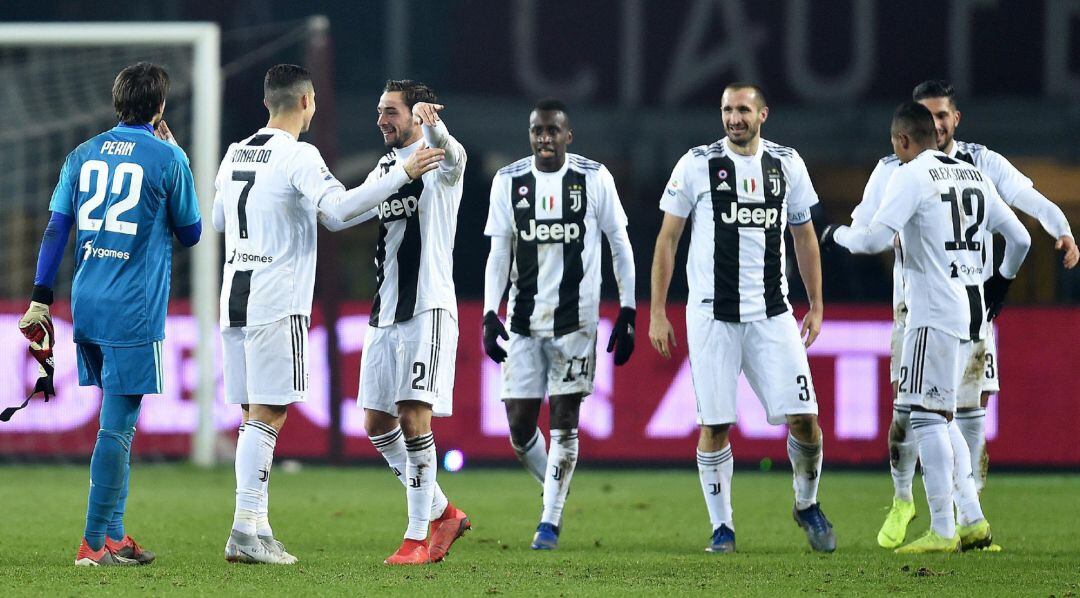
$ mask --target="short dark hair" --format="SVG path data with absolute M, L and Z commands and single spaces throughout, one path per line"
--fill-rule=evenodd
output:
M 419 102 L 433 103 L 437 101 L 437 96 L 434 90 L 426 84 L 408 79 L 400 80 L 388 80 L 385 85 L 384 92 L 401 92 L 405 103 L 411 112 L 414 105 Z
M 913 90 L 912 95 L 912 100 L 917 101 L 928 98 L 948 98 L 951 104 L 955 107 L 955 91 L 952 85 L 948 82 L 944 80 L 927 80 L 917 85 Z
M 929 109 L 915 101 L 906 101 L 895 109 L 892 121 L 891 132 L 895 135 L 901 133 L 907 134 L 914 142 L 934 145 L 936 138 L 936 128 L 934 119 Z
M 565 103 L 558 99 L 554 98 L 544 98 L 537 101 L 533 109 L 535 111 L 560 111 L 569 116 L 569 114 Z
M 129 124 L 149 123 L 162 107 L 169 89 L 169 76 L 162 67 L 148 62 L 139 62 L 123 69 L 115 78 L 112 91 L 114 109 L 121 122 Z
M 267 72 L 264 79 L 264 100 L 271 114 L 290 109 L 297 105 L 301 97 L 311 89 L 312 81 L 309 71 L 301 66 L 290 64 L 279 64 L 270 68 Z
M 759 85 L 746 82 L 733 82 L 724 87 L 724 91 L 733 90 L 749 89 L 753 90 L 760 101 L 762 107 L 768 106 L 764 90 Z

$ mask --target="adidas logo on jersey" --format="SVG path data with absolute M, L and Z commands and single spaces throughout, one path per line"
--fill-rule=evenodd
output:
M 381 221 L 387 221 L 398 220 L 412 217 L 417 211 L 419 202 L 418 198 L 413 196 L 402 198 L 393 198 L 385 200 L 378 206 L 379 217 Z
M 717 191 L 731 191 L 731 187 L 726 181 L 722 181 L 716 188 Z
M 515 209 L 526 209 L 530 207 L 528 200 L 522 197 L 515 205 Z
M 720 214 L 721 221 L 726 224 L 731 224 L 742 227 L 748 227 L 775 228 L 779 225 L 780 209 L 775 207 L 765 207 L 759 204 L 740 204 L 736 202 L 732 202 L 728 211 Z
M 581 226 L 576 223 L 567 223 L 539 224 L 534 220 L 530 220 L 528 230 L 522 230 L 519 234 L 521 240 L 529 242 L 548 243 L 573 243 L 579 241 L 581 237 Z

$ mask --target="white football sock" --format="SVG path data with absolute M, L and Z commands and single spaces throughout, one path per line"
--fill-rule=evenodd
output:
M 543 486 L 547 462 L 547 448 L 545 440 L 541 430 L 537 428 L 534 436 L 522 447 L 516 446 L 511 436 L 511 442 L 513 449 L 519 460 L 530 474 Z
M 244 430 L 238 437 L 235 462 L 236 488 L 236 504 L 233 528 L 239 532 L 250 535 L 257 535 L 260 515 L 267 512 L 267 493 L 269 477 L 278 433 L 271 425 L 255 420 L 248 420 L 244 426 Z
M 262 492 L 260 509 L 256 517 L 256 525 L 258 537 L 273 537 L 273 531 L 268 519 L 268 504 L 269 500 L 268 491 L 268 487 Z M 238 429 L 238 437 L 244 433 L 244 425 L 242 422 Z
M 406 477 L 406 494 L 409 518 L 409 523 L 404 538 L 424 541 L 428 535 L 437 469 L 435 447 L 433 435 L 431 432 L 404 441 L 407 450 L 405 471 Z
M 543 503 L 544 507 L 541 522 L 551 523 L 557 527 L 561 525 L 561 518 L 566 498 L 578 458 L 579 449 L 577 428 L 570 429 L 551 429 L 551 441 L 548 458 L 547 474 L 544 480 Z
M 963 436 L 970 456 L 970 465 L 974 478 L 976 490 L 981 492 L 985 484 L 985 472 L 982 466 L 982 462 L 984 458 L 986 441 L 985 432 L 986 410 L 981 408 L 959 410 L 955 415 L 954 420 Z
M 894 497 L 909 502 L 913 502 L 912 486 L 916 464 L 918 460 L 918 449 L 910 421 L 910 408 L 897 406 L 893 409 L 893 418 L 889 434 L 890 469 L 894 487 Z
M 731 501 L 731 482 L 733 474 L 733 457 L 730 444 L 716 452 L 705 452 L 697 450 L 697 462 L 700 480 L 713 531 L 725 524 L 734 531 Z
M 382 455 L 400 482 L 407 487 L 405 472 L 407 464 L 407 452 L 404 437 L 400 426 L 385 434 L 370 437 L 370 441 Z M 430 518 L 432 520 L 438 519 L 443 513 L 448 503 L 447 498 L 439 485 L 435 482 Z
M 918 446 L 919 458 L 922 463 L 924 485 L 931 514 L 931 529 L 944 538 L 953 538 L 957 532 L 952 500 L 954 459 L 951 440 L 946 418 L 940 414 L 922 411 L 913 411 L 910 416 L 911 423 Z
M 795 494 L 795 503 L 796 509 L 801 510 L 808 508 L 817 502 L 817 493 L 822 461 L 822 443 L 820 439 L 817 443 L 811 444 L 800 441 L 789 433 L 787 445 L 787 452 L 793 468 L 793 487 Z
M 955 419 L 948 425 L 954 458 L 954 501 L 957 513 L 957 524 L 962 525 L 970 525 L 984 518 L 971 469 L 971 462 L 968 452 L 968 447 Z

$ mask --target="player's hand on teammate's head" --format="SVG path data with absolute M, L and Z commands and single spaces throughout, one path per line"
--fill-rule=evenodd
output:
M 1064 253 L 1063 262 L 1065 268 L 1070 269 L 1074 268 L 1080 260 L 1080 252 L 1072 236 L 1064 235 L 1057 240 L 1055 247 L 1056 249 Z
M 819 306 L 812 306 L 804 318 L 802 324 L 800 331 L 800 336 L 804 341 L 804 345 L 807 349 L 813 344 L 819 335 L 821 330 L 823 319 L 823 309 Z
M 439 162 L 443 160 L 445 156 L 445 150 L 437 148 L 428 148 L 422 143 L 418 149 L 406 160 L 403 166 L 410 179 L 415 180 L 424 174 L 438 167 Z
M 650 317 L 649 330 L 650 341 L 655 350 L 666 359 L 671 357 L 671 348 L 677 345 L 673 328 L 670 322 L 665 315 L 658 315 L 654 314 Z
M 635 344 L 636 310 L 629 307 L 621 307 L 607 344 L 607 353 L 614 353 L 614 362 L 617 367 L 627 363 L 633 352 Z
M 444 108 L 442 104 L 422 102 L 417 102 L 412 108 L 413 120 L 414 124 L 422 125 L 435 126 L 439 120 L 438 112 Z
M 178 145 L 176 140 L 164 119 L 160 119 L 155 126 L 154 131 L 155 136 L 160 139 L 174 145 Z
M 493 311 L 488 311 L 484 316 L 482 329 L 484 349 L 486 354 L 496 363 L 501 363 L 507 358 L 507 351 L 499 345 L 496 337 L 500 337 L 504 340 L 509 340 L 509 336 L 503 324 L 498 318 L 497 314 Z

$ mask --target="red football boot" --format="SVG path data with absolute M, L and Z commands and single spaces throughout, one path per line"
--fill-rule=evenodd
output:
M 114 566 L 135 565 L 135 561 L 115 555 L 106 545 L 96 551 L 90 549 L 84 537 L 82 541 L 74 563 L 77 566 Z
M 123 558 L 135 561 L 138 565 L 150 564 L 155 558 L 155 553 L 144 549 L 127 534 L 121 541 L 114 541 L 106 536 L 106 548 L 117 556 Z
M 469 517 L 461 510 L 448 503 L 444 512 L 438 519 L 431 522 L 430 527 L 430 543 L 429 554 L 432 562 L 439 562 L 447 555 L 452 544 L 472 527 Z
M 431 562 L 426 541 L 410 539 L 406 538 L 396 552 L 385 560 L 384 563 L 390 565 L 417 565 L 426 564 Z

